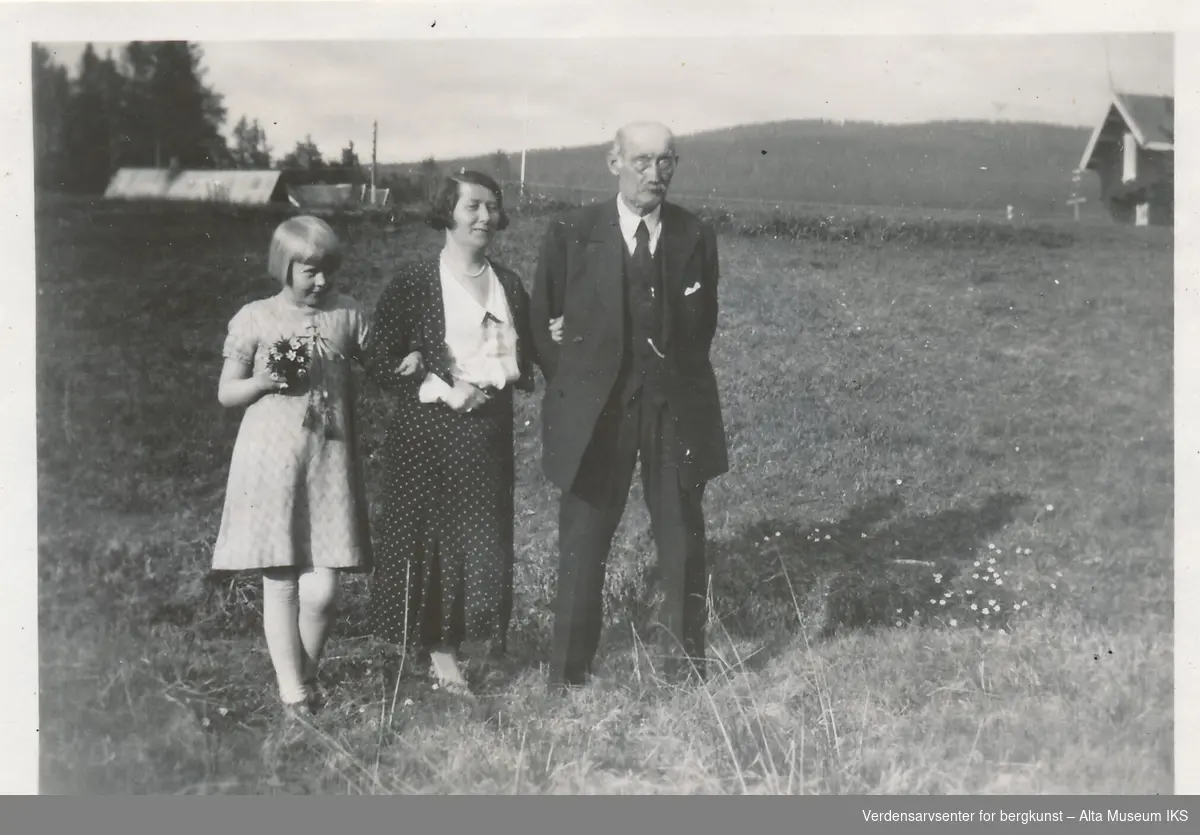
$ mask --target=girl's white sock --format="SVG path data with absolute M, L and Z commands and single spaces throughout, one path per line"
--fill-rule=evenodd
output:
M 333 605 L 338 588 L 337 570 L 316 568 L 300 570 L 284 568 L 263 570 L 263 617 L 266 642 L 276 675 L 281 699 L 285 704 L 293 704 L 307 700 L 306 680 L 315 677 L 321 654 L 331 626 Z
M 312 568 L 301 573 L 299 579 L 299 630 L 303 655 L 301 672 L 303 681 L 307 683 L 315 681 L 324 647 L 333 623 L 334 606 L 339 589 L 339 574 L 336 569 L 322 568 Z

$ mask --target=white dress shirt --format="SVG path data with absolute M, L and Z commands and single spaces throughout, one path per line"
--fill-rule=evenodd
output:
M 623 197 L 617 196 L 617 205 L 620 228 L 630 254 L 634 254 L 636 247 L 636 232 L 639 222 L 645 221 L 648 230 L 650 252 L 652 256 L 656 251 L 657 245 L 661 232 L 660 216 L 661 212 L 661 204 L 648 214 L 644 216 L 640 216 L 627 206 Z
M 520 377 L 516 353 L 516 329 L 501 283 L 490 266 L 486 267 L 487 293 L 484 304 L 480 304 L 442 262 L 440 280 L 446 325 L 446 342 L 450 359 L 452 376 L 480 387 L 502 388 Z M 427 403 L 441 400 L 453 405 L 456 396 L 447 381 L 429 372 L 419 390 L 419 400 Z

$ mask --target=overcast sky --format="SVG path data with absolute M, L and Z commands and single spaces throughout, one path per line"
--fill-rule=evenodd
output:
M 328 158 L 353 140 L 363 160 L 369 159 L 372 120 L 379 120 L 378 155 L 383 163 L 521 149 L 528 115 L 528 147 L 583 145 L 606 140 L 621 122 L 646 117 L 662 118 L 680 133 L 751 122 L 812 118 L 903 122 L 952 118 L 1029 120 L 1078 125 L 1093 125 L 1106 106 L 1110 74 L 1116 87 L 1134 92 L 1173 93 L 1173 36 L 1111 33 L 1090 35 L 784 36 L 640 38 L 415 39 L 299 42 L 202 41 L 209 83 L 226 98 L 230 128 L 242 114 L 259 119 L 279 155 L 309 134 Z M 49 43 L 61 63 L 76 67 L 82 43 Z M 119 51 L 121 42 L 97 42 L 97 48 Z

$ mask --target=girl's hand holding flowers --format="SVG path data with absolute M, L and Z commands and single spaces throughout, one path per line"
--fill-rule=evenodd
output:
M 263 393 L 274 393 L 287 390 L 288 386 L 287 381 L 275 375 L 268 370 L 256 373 L 253 378 Z
M 270 376 L 282 385 L 274 390 L 283 390 L 299 386 L 308 378 L 312 352 L 310 340 L 304 337 L 295 336 L 278 340 L 268 349 L 267 370 Z

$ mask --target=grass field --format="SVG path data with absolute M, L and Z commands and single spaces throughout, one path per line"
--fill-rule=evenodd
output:
M 722 313 L 714 355 L 730 437 L 732 470 L 707 492 L 714 613 L 710 630 L 716 676 L 706 687 L 672 688 L 658 680 L 637 639 L 653 612 L 649 523 L 636 490 L 612 556 L 598 681 L 568 698 L 547 694 L 544 671 L 555 569 L 556 496 L 540 474 L 537 398 L 518 401 L 517 613 L 508 681 L 470 706 L 431 690 L 394 648 L 369 637 L 364 615 L 367 580 L 348 581 L 324 669 L 331 706 L 303 733 L 280 729 L 254 580 L 211 582 L 206 573 L 239 415 L 216 404 L 224 325 L 243 302 L 275 291 L 263 268 L 270 221 L 178 209 L 170 212 L 69 203 L 42 208 L 37 221 L 41 790 L 53 793 L 1171 793 L 1173 785 L 1172 570 L 1172 256 L 1169 230 L 1086 229 L 1068 244 L 873 245 L 721 235 Z M 370 306 L 397 264 L 436 252 L 438 237 L 420 227 L 353 225 L 342 288 Z M 497 256 L 530 280 L 543 218 L 519 218 L 502 237 Z M 386 402 L 370 387 L 364 397 L 366 448 L 378 448 Z

